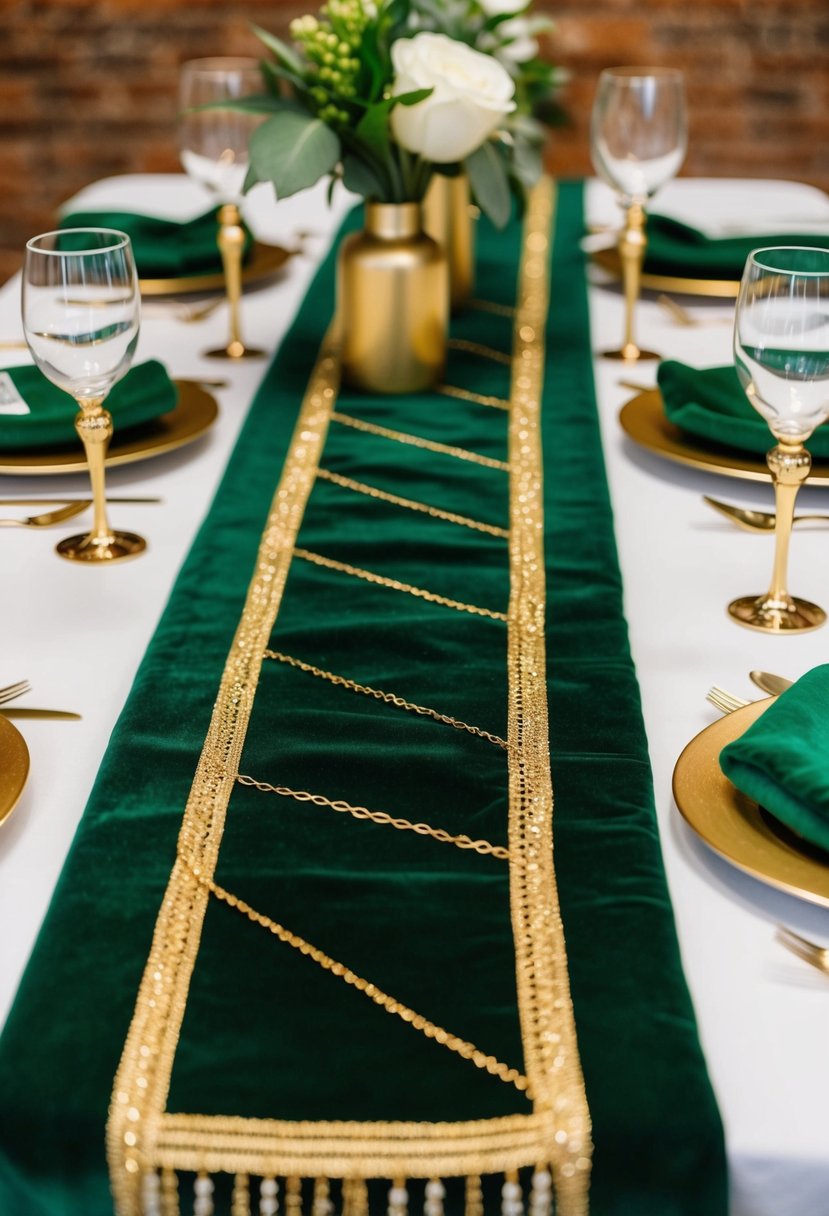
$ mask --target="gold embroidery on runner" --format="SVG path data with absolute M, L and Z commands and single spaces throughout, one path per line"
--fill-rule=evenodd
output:
M 460 611 L 500 621 L 506 621 L 507 617 L 505 613 L 457 601 L 418 587 L 300 548 L 294 548 L 294 556 L 321 567 L 341 572 L 379 586 L 407 593 L 418 598 Z
M 426 439 L 420 436 L 387 428 L 340 412 L 334 411 L 330 420 L 345 426 L 396 442 L 460 459 L 486 467 L 508 472 L 510 467 L 507 462 L 482 455 L 464 448 Z
M 361 806 L 355 806 L 343 800 L 332 800 L 323 795 L 300 791 L 258 780 L 240 773 L 237 778 L 240 785 L 290 798 L 300 802 L 308 802 L 320 807 L 327 807 L 337 812 L 346 813 L 359 820 L 367 820 L 382 825 L 389 825 L 399 830 L 408 831 L 432 838 L 442 843 L 450 843 L 463 850 L 470 850 L 482 855 L 491 855 L 502 860 L 508 860 L 509 854 L 506 848 L 494 845 L 485 840 L 474 840 L 464 834 L 454 835 L 440 828 L 435 828 L 425 823 L 417 823 L 401 817 L 394 817 L 387 812 L 373 811 Z
M 487 345 L 464 339 L 450 338 L 448 342 L 448 348 L 462 352 L 474 354 L 509 367 L 512 363 L 512 355 L 506 352 L 501 351 Z
M 517 309 L 497 302 L 474 298 L 469 301 L 469 307 L 499 316 L 512 319 L 515 315 Z
M 303 672 L 328 681 L 333 684 L 423 716 L 427 716 L 438 722 L 446 724 L 484 739 L 504 749 L 508 746 L 504 739 L 492 733 L 430 708 L 414 704 L 393 693 L 363 685 L 347 678 L 321 669 L 281 652 L 268 649 L 264 653 L 264 657 L 284 663 Z
M 329 482 L 343 488 L 398 506 L 501 538 L 508 538 L 509 534 L 506 529 L 451 512 L 414 500 L 398 496 L 378 488 L 336 473 L 321 467 L 318 471 L 318 478 Z
M 543 463 L 540 424 L 541 397 L 544 380 L 545 329 L 549 303 L 549 269 L 555 196 L 552 181 L 543 178 L 531 197 L 522 257 L 514 334 L 510 430 L 510 597 L 508 635 L 510 809 L 509 813 L 510 893 L 519 1010 L 526 1071 L 534 1093 L 536 1110 L 547 1110 L 555 1132 L 552 1156 L 559 1216 L 586 1216 L 592 1147 L 590 1121 L 578 1049 L 553 857 L 553 794 L 550 765 L 546 679 Z
M 506 411 L 510 410 L 510 401 L 496 396 L 484 394 L 454 386 L 446 384 L 440 384 L 436 391 L 444 395 L 481 405 Z

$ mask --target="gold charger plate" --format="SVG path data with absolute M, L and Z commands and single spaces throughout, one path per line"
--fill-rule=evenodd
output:
M 801 840 L 735 787 L 721 771 L 718 759 L 721 749 L 741 735 L 777 698 L 769 698 L 748 705 L 724 716 L 697 735 L 682 752 L 674 768 L 673 789 L 675 802 L 685 821 L 709 847 L 733 865 L 768 885 L 829 908 L 829 857 Z
M 765 459 L 695 437 L 672 424 L 665 416 L 660 389 L 653 389 L 639 394 L 624 405 L 619 416 L 620 424 L 626 435 L 639 445 L 670 460 L 698 469 L 756 481 L 770 481 L 770 474 Z M 829 481 L 829 460 L 814 458 L 809 477 L 810 482 Z M 773 447 L 773 440 L 769 434 L 769 447 Z
M 18 730 L 5 718 L 0 715 L 0 823 L 7 819 L 16 806 L 27 780 L 29 769 L 29 753 L 25 740 Z
M 668 293 L 678 293 L 719 298 L 735 299 L 739 293 L 740 279 L 709 279 L 681 276 L 662 275 L 643 272 L 641 276 L 641 286 L 646 289 Z M 594 262 L 616 278 L 621 278 L 621 264 L 618 249 L 613 247 L 596 251 L 591 255 Z
M 119 435 L 117 422 L 106 460 L 107 467 L 139 461 L 173 450 L 197 439 L 214 423 L 218 413 L 218 407 L 214 397 L 198 384 L 189 380 L 175 380 L 179 395 L 174 409 L 154 420 L 128 429 Z M 0 474 L 40 475 L 87 472 L 88 468 L 80 443 L 77 450 L 65 446 L 32 450 L 0 450 Z
M 145 296 L 159 296 L 223 290 L 225 286 L 224 276 L 221 272 L 170 278 L 139 279 L 140 293 Z M 265 279 L 279 272 L 297 251 L 254 241 L 248 260 L 242 269 L 242 282 L 245 286 Z

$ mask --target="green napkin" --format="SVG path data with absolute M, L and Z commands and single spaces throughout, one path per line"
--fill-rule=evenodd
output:
M 767 424 L 749 403 L 733 365 L 699 370 L 677 361 L 665 361 L 658 366 L 657 379 L 662 395 L 666 417 L 674 424 L 690 434 L 722 445 L 763 456 L 776 443 Z M 829 458 L 829 425 L 823 424 L 816 429 L 806 446 L 815 458 Z
M 55 386 L 34 366 L 4 368 L 0 374 L 0 450 L 59 446 L 79 443 L 74 423 L 79 408 L 70 395 Z M 151 360 L 133 368 L 113 388 L 105 403 L 112 416 L 116 434 L 165 414 L 176 406 L 177 390 L 161 362 Z M 15 412 L 27 406 L 28 412 Z
M 811 670 L 779 697 L 741 737 L 724 748 L 720 755 L 720 768 L 732 783 L 799 836 L 825 850 L 829 850 L 829 663 Z
M 221 272 L 222 262 L 217 243 L 217 209 L 213 209 L 188 222 L 179 222 L 127 212 L 81 211 L 62 216 L 60 228 L 97 227 L 111 228 L 126 233 L 131 239 L 139 278 L 173 278 Z M 253 239 L 247 229 L 244 257 L 249 255 Z
M 645 273 L 700 278 L 731 279 L 740 280 L 748 254 L 754 249 L 778 245 L 797 245 L 829 249 L 829 235 L 791 233 L 711 238 L 694 228 L 667 217 L 656 214 L 649 216 L 647 223 L 648 243 L 644 266 Z

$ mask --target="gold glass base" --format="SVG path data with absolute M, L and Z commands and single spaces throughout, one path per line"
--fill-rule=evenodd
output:
M 768 633 L 790 633 L 811 631 L 820 627 L 826 622 L 826 613 L 819 606 L 796 597 L 788 596 L 784 599 L 772 599 L 767 596 L 752 597 L 748 596 L 732 601 L 728 606 L 729 617 L 747 628 Z
M 146 549 L 146 541 L 138 535 L 130 532 L 111 532 L 99 538 L 90 534 L 74 536 L 61 541 L 56 547 L 56 552 L 62 557 L 68 560 L 90 563 L 105 563 L 123 560 L 136 556 Z
M 620 349 L 601 352 L 601 357 L 612 360 L 621 361 L 630 363 L 649 360 L 660 360 L 663 356 L 653 351 L 642 349 L 636 346 L 625 346 Z
M 238 360 L 264 357 L 268 353 L 257 348 L 246 347 L 240 342 L 231 341 L 226 347 L 214 349 L 203 353 L 204 358 Z

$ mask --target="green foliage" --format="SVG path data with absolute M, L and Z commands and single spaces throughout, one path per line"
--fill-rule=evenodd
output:
M 502 156 L 492 141 L 487 141 L 467 158 L 464 163 L 476 203 L 498 228 L 503 227 L 508 221 L 511 207 L 509 181 L 507 170 Z
M 284 198 L 313 185 L 337 166 L 341 155 L 340 142 L 334 132 L 319 118 L 291 110 L 286 111 L 267 120 L 253 132 L 249 146 L 251 168 L 258 181 L 272 181 L 279 198 Z

